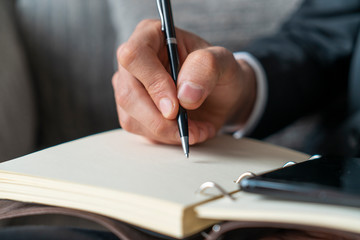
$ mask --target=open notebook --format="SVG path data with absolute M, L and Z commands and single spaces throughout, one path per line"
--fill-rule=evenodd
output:
M 235 193 L 236 201 L 231 201 L 222 197 L 216 191 L 205 194 L 195 193 L 200 185 L 207 181 L 212 181 L 222 186 L 226 192 L 233 193 L 238 191 L 238 185 L 234 183 L 238 176 L 247 171 L 258 173 L 280 167 L 288 161 L 303 161 L 307 159 L 307 155 L 258 141 L 247 139 L 236 140 L 230 136 L 219 136 L 203 144 L 191 147 L 190 159 L 185 158 L 180 146 L 156 145 L 148 142 L 144 139 L 121 130 L 114 130 L 66 143 L 0 164 L 0 198 L 72 208 L 95 213 L 114 218 L 150 230 L 174 237 L 181 238 L 194 234 L 220 220 L 258 220 L 279 222 L 284 221 L 304 222 L 313 219 L 310 214 L 315 208 L 311 205 L 300 205 L 310 213 L 304 215 L 305 210 L 293 211 L 298 208 L 296 204 L 284 202 L 280 204 L 249 194 L 241 193 L 242 197 Z M 360 226 L 360 209 L 340 207 L 338 211 L 329 212 L 335 216 L 340 216 Z M 335 220 L 325 221 L 331 206 L 323 206 L 317 213 L 323 215 L 315 217 L 311 225 L 321 219 L 327 227 L 337 227 Z M 351 226 L 345 222 L 339 227 L 344 230 L 350 230 Z

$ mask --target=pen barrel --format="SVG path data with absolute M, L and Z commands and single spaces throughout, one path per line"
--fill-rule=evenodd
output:
M 179 61 L 177 44 L 176 37 L 174 22 L 173 17 L 171 5 L 171 1 L 169 0 L 161 0 L 163 16 L 164 21 L 165 29 L 164 28 L 166 39 L 166 43 L 168 50 L 168 55 L 171 69 L 171 73 L 174 81 L 177 86 L 177 78 L 180 67 L 179 66 Z
M 177 87 L 177 82 L 178 74 L 180 69 L 180 65 L 179 61 L 178 54 L 177 44 L 171 43 L 167 43 L 169 62 L 170 62 L 171 74 L 175 84 Z
M 176 38 L 175 32 L 174 21 L 172 12 L 171 1 L 169 0 L 161 0 L 162 9 L 164 24 L 166 26 L 164 30 L 167 37 L 168 38 Z
M 177 81 L 178 73 L 180 69 L 180 65 L 178 55 L 177 44 L 173 43 L 168 43 L 167 45 L 168 49 L 170 64 L 172 77 L 176 87 L 177 85 Z M 180 104 L 179 106 L 179 111 L 177 116 L 177 120 L 179 129 L 180 137 L 188 137 L 188 121 L 187 112 Z
M 161 9 L 160 14 L 162 14 L 164 22 L 163 23 L 166 39 L 166 45 L 167 45 L 169 61 L 171 70 L 171 74 L 174 81 L 176 88 L 177 86 L 177 80 L 180 67 L 177 42 L 176 38 L 175 29 L 170 0 L 160 0 L 161 4 Z M 180 135 L 185 154 L 188 158 L 189 151 L 188 132 L 188 118 L 186 110 L 179 104 L 179 111 L 177 117 L 177 121 Z
M 188 119 L 186 110 L 180 105 L 179 107 L 179 111 L 177 116 L 177 120 L 179 129 L 180 137 L 188 137 Z
M 172 77 L 176 86 L 177 86 L 177 82 L 178 74 L 180 69 L 180 65 L 178 55 L 177 44 L 175 43 L 170 43 L 170 41 L 166 41 L 168 42 L 167 46 L 168 48 L 169 58 L 171 70 Z M 180 104 L 179 106 L 179 111 L 177 116 L 177 120 L 179 129 L 180 137 L 188 137 L 188 121 L 187 112 Z

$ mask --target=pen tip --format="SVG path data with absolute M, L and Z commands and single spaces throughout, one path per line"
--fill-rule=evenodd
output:
M 184 153 L 187 158 L 189 158 L 189 141 L 187 136 L 183 136 L 185 137 L 181 137 L 181 140 Z

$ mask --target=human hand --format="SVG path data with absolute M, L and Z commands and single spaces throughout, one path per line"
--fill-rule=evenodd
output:
M 214 136 L 223 125 L 230 118 L 241 124 L 246 121 L 252 109 L 256 93 L 256 86 L 254 73 L 250 66 L 243 61 L 236 61 L 231 52 L 221 47 L 215 47 L 195 35 L 180 29 L 176 29 L 179 55 L 181 67 L 178 77 L 178 86 L 176 87 L 169 73 L 169 63 L 164 36 L 161 30 L 161 22 L 154 20 L 144 20 L 137 27 L 128 41 L 120 46 L 117 53 L 118 63 L 118 70 L 114 75 L 112 80 L 120 124 L 125 130 L 145 137 L 153 141 L 170 144 L 181 144 L 176 120 L 179 104 L 188 110 L 189 126 L 189 144 L 195 144 L 204 141 Z

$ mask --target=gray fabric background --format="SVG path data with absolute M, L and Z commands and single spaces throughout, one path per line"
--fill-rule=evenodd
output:
M 32 85 L 29 78 L 27 64 L 22 46 L 19 40 L 15 25 L 13 13 L 14 7 L 12 0 L 0 0 L 0 161 L 6 159 L 25 154 L 34 149 L 35 141 L 35 133 L 36 129 L 35 123 L 36 115 Z
M 177 26 L 197 34 L 213 44 L 223 46 L 233 51 L 237 51 L 248 42 L 256 37 L 262 36 L 273 33 L 278 27 L 291 13 L 301 1 L 299 0 L 199 0 L 172 0 L 172 6 L 175 23 Z M 126 41 L 140 20 L 148 18 L 154 18 L 159 19 L 155 0 L 109 0 L 113 23 L 117 31 L 117 44 Z
M 17 0 L 17 10 L 20 29 L 23 34 L 23 39 L 27 52 L 32 72 L 32 80 L 36 89 L 37 105 L 39 109 L 39 119 L 38 124 L 39 128 L 38 147 L 46 147 L 90 134 L 118 127 L 111 82 L 111 78 L 114 71 L 113 66 L 115 42 L 115 34 L 109 18 L 109 11 L 105 0 Z

